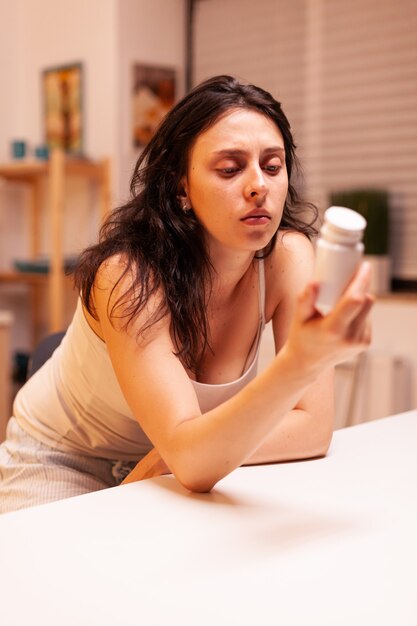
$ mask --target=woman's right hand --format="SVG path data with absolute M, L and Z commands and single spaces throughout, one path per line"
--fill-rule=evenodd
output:
M 374 301 L 369 292 L 370 282 L 370 266 L 369 262 L 363 262 L 331 312 L 325 316 L 321 315 L 315 307 L 315 302 L 318 292 L 319 285 L 311 282 L 299 296 L 296 311 L 285 347 L 286 352 L 299 361 L 299 366 L 305 369 L 306 373 L 319 373 L 325 368 L 333 366 L 354 356 L 368 347 L 371 339 L 369 313 Z
M 171 471 L 163 460 L 158 451 L 153 447 L 148 454 L 139 461 L 132 471 L 128 474 L 121 484 L 127 484 L 133 482 L 137 482 L 146 479 L 152 478 L 171 473 Z

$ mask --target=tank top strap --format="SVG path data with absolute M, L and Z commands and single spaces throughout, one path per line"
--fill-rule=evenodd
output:
M 249 364 L 253 362 L 257 357 L 258 352 L 263 331 L 265 327 L 265 299 L 266 295 L 265 278 L 265 267 L 263 258 L 258 258 L 258 307 L 259 319 L 258 330 L 245 362 L 243 372 L 247 371 Z
M 258 261 L 259 273 L 258 271 L 259 291 L 258 301 L 259 311 L 259 315 L 261 322 L 262 331 L 265 326 L 265 301 L 266 297 L 265 274 L 265 267 L 264 258 L 259 258 Z

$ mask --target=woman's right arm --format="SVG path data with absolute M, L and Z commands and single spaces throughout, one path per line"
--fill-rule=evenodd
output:
M 181 484 L 192 491 L 208 491 L 222 478 L 247 460 L 278 423 L 296 404 L 304 392 L 324 370 L 364 349 L 370 343 L 367 319 L 371 301 L 367 293 L 369 282 L 369 270 L 364 264 L 332 313 L 324 318 L 311 314 L 315 293 L 315 286 L 310 284 L 300 297 L 296 314 L 286 344 L 268 367 L 235 396 L 207 413 L 201 414 L 193 386 L 179 359 L 174 354 L 168 316 L 150 328 L 141 339 L 136 336 L 157 305 L 156 297 L 150 300 L 147 309 L 126 329 L 117 319 L 109 320 L 108 307 L 119 294 L 117 289 L 112 293 L 113 284 L 120 273 L 120 265 L 111 261 L 100 271 L 94 293 L 94 302 L 100 322 L 101 331 L 122 391 L 134 415 L 162 458 Z M 122 281 L 121 290 L 127 287 Z

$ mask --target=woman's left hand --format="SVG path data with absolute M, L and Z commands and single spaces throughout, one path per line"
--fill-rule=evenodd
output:
M 159 476 L 172 473 L 158 452 L 154 447 L 135 467 L 120 484 L 125 484 Z

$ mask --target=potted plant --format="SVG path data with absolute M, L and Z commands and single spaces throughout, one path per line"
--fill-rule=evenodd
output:
M 331 193 L 331 205 L 345 206 L 352 209 L 363 215 L 367 222 L 364 238 L 365 255 L 372 265 L 372 290 L 376 295 L 390 291 L 391 287 L 391 274 L 389 250 L 389 201 L 388 192 L 384 190 L 368 189 L 358 189 Z

